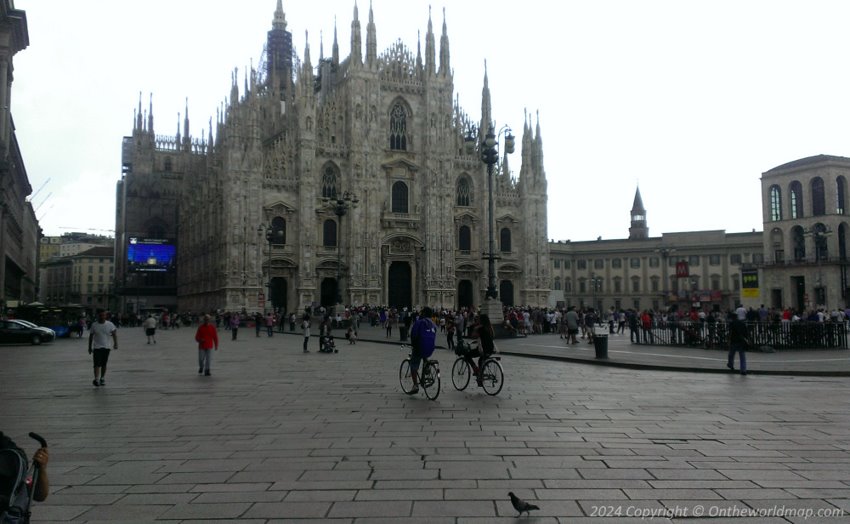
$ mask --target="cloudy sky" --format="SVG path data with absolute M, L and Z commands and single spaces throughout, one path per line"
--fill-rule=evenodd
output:
M 761 230 L 760 174 L 787 161 L 818 154 L 850 156 L 850 1 L 675 0 L 489 1 L 430 3 L 438 40 L 445 6 L 456 92 L 466 113 L 478 119 L 485 59 L 488 66 L 495 119 L 521 131 L 524 111 L 539 113 L 549 191 L 549 238 L 578 240 L 627 237 L 631 204 L 638 183 L 646 206 L 651 234 L 702 229 Z M 193 134 L 198 136 L 228 92 L 232 70 L 258 64 L 277 0 L 91 0 L 83 4 L 61 0 L 15 0 L 15 6 L 27 12 L 30 46 L 15 57 L 12 111 L 37 210 L 45 234 L 54 235 L 78 229 L 107 234 L 114 227 L 115 183 L 120 177 L 121 137 L 131 134 L 133 113 L 142 91 L 145 108 L 152 92 L 157 134 L 174 134 L 187 97 Z M 354 0 L 283 0 L 285 13 L 298 55 L 303 57 L 306 30 L 315 64 L 321 36 L 329 56 L 336 18 L 341 57 L 348 56 Z M 415 51 L 419 31 L 424 41 L 430 2 L 373 0 L 379 53 L 399 39 Z M 360 15 L 364 38 L 369 2 L 360 0 Z M 519 169 L 519 154 L 510 165 Z

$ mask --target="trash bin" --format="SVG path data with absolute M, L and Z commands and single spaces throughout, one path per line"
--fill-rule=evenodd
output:
M 608 334 L 595 334 L 593 338 L 594 342 L 595 351 L 595 355 L 596 359 L 608 359 Z

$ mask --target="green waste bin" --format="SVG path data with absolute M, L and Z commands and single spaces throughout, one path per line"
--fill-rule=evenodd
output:
M 595 355 L 596 359 L 608 359 L 608 334 L 595 334 L 593 338 L 595 351 Z

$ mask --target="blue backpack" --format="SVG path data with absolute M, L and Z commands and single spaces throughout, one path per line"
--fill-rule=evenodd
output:
M 435 324 L 429 319 L 423 319 L 422 322 L 428 323 L 426 328 L 417 330 L 419 336 L 418 345 L 423 356 L 427 357 L 431 355 L 435 349 L 437 332 Z

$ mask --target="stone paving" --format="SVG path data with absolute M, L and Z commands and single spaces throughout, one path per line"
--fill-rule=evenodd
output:
M 728 522 L 747 515 L 746 523 L 848 522 L 850 509 L 850 382 L 847 378 L 716 374 L 624 369 L 503 355 L 507 383 L 499 397 L 488 397 L 475 387 L 461 394 L 452 388 L 449 373 L 455 355 L 439 350 L 444 390 L 436 402 L 401 394 L 396 370 L 404 354 L 396 345 L 339 342 L 339 354 L 317 354 L 318 340 L 311 340 L 311 354 L 301 353 L 301 336 L 258 337 L 244 328 L 235 342 L 222 330 L 222 347 L 214 356 L 212 377 L 198 376 L 192 328 L 160 332 L 157 345 L 147 345 L 140 327 L 120 330 L 120 350 L 112 354 L 105 388 L 92 388 L 85 340 L 69 339 L 38 347 L 0 346 L 0 429 L 16 438 L 31 456 L 36 444 L 24 436 L 29 430 L 41 433 L 51 444 L 51 498 L 35 507 L 35 522 L 331 522 L 336 523 L 643 522 Z M 509 490 L 541 507 L 530 517 L 517 518 L 507 496 Z

